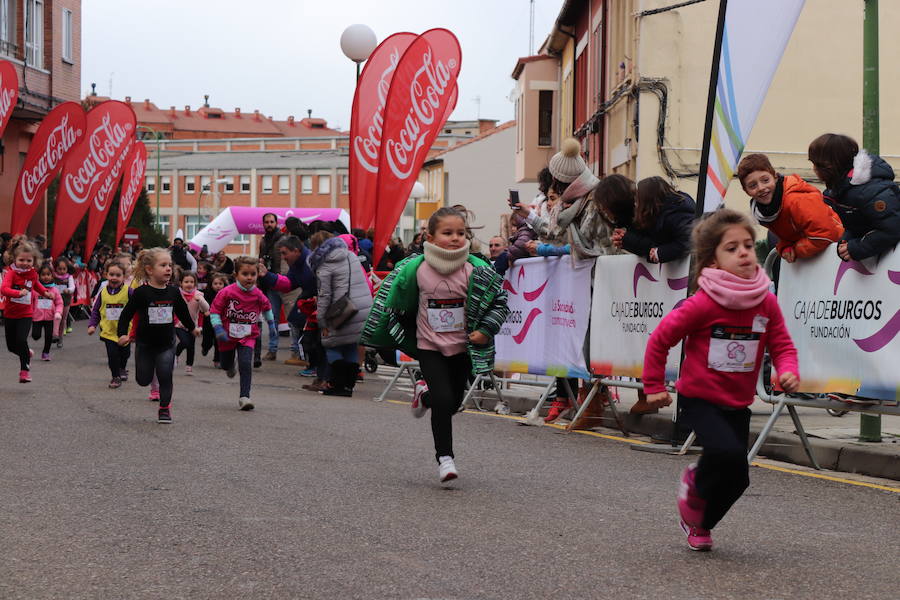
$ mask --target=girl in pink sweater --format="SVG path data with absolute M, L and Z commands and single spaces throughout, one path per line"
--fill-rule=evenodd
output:
M 694 258 L 697 292 L 665 317 L 650 337 L 645 353 L 643 381 L 648 403 L 654 407 L 670 405 L 671 399 L 665 387 L 664 373 L 668 350 L 684 339 L 684 359 L 676 386 L 683 418 L 696 434 L 704 450 L 697 464 L 689 466 L 682 475 L 678 501 L 682 527 L 692 550 L 711 550 L 712 544 L 711 531 L 750 484 L 747 456 L 751 404 L 764 352 L 768 347 L 783 390 L 791 393 L 799 388 L 797 356 L 775 296 L 769 290 L 770 280 L 759 266 L 755 252 L 755 232 L 749 218 L 735 211 L 723 209 L 713 213 L 696 225 L 693 232 Z
M 64 306 L 62 297 L 55 283 L 55 278 L 52 266 L 48 263 L 44 263 L 38 270 L 38 276 L 41 283 L 52 296 L 52 298 L 42 297 L 35 295 L 33 299 L 32 338 L 36 341 L 40 340 L 43 334 L 44 339 L 41 360 L 50 361 L 50 350 L 54 331 L 56 331 L 61 321 Z

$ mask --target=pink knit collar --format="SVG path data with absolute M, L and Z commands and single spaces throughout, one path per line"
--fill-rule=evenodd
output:
M 730 273 L 724 270 L 712 268 L 703 268 L 698 279 L 698 285 L 717 303 L 726 309 L 739 310 L 751 308 L 760 304 L 767 296 L 771 282 L 763 270 L 758 265 L 755 277 L 751 279 L 746 279 Z

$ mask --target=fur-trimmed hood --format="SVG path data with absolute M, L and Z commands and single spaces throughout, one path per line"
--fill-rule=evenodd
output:
M 895 176 L 893 169 L 890 165 L 879 156 L 875 155 L 870 155 L 864 148 L 854 157 L 853 168 L 849 175 L 850 179 L 849 184 L 853 186 L 865 184 L 874 179 L 884 179 L 888 181 L 893 181 Z
M 337 257 L 336 250 L 348 250 L 347 244 L 339 237 L 332 237 L 327 240 L 314 251 L 309 258 L 309 267 L 316 272 L 321 265 L 332 257 Z M 340 256 L 340 260 L 344 260 L 343 256 Z

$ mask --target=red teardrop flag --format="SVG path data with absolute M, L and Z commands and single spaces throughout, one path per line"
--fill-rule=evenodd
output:
M 392 81 L 386 104 L 382 144 L 377 183 L 377 199 L 375 223 L 374 259 L 377 264 L 406 203 L 428 151 L 450 114 L 448 110 L 456 96 L 456 81 L 461 65 L 461 50 L 457 39 L 449 30 L 438 28 L 425 32 L 411 44 L 401 59 Z
M 16 106 L 19 94 L 19 83 L 16 68 L 11 62 L 4 60 L 0 60 L 0 136 L 1 138 Z
M 375 215 L 377 178 L 384 121 L 384 111 L 391 82 L 400 59 L 417 36 L 407 32 L 392 34 L 376 48 L 368 59 L 357 84 L 353 102 L 350 131 L 349 172 L 350 214 L 351 226 L 367 229 L 372 225 Z
M 65 162 L 62 171 L 57 199 L 51 251 L 53 256 L 59 256 L 65 248 L 77 226 L 92 203 L 103 201 L 96 196 L 102 184 L 108 192 L 107 175 L 133 141 L 136 123 L 136 117 L 130 106 L 118 101 L 106 101 L 96 106 L 87 113 L 84 137 Z M 87 239 L 88 243 L 97 242 Z M 86 261 L 90 255 L 84 255 Z
M 133 147 L 125 163 L 120 196 L 115 243 L 117 245 L 122 238 L 135 207 L 137 199 L 144 184 L 144 179 L 147 163 L 147 150 L 143 142 L 137 141 Z
M 45 116 L 31 142 L 18 178 L 12 210 L 11 233 L 18 234 L 25 232 L 49 184 L 62 168 L 67 158 L 77 146 L 83 136 L 85 129 L 85 114 L 80 104 L 73 102 L 66 102 L 57 106 Z
M 102 180 L 101 184 L 90 201 L 88 221 L 84 251 L 84 257 L 90 257 L 100 234 L 109 211 L 116 190 L 122 178 L 126 161 L 133 148 L 136 141 L 135 136 L 128 137 L 124 146 Z

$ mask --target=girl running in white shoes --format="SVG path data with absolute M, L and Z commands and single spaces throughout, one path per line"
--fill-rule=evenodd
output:
M 9 266 L 0 285 L 0 292 L 8 299 L 4 311 L 4 330 L 8 351 L 18 356 L 20 362 L 19 383 L 27 383 L 32 381 L 30 371 L 30 360 L 33 353 L 29 348 L 27 339 L 32 327 L 32 320 L 34 309 L 34 294 L 39 294 L 43 297 L 52 299 L 53 295 L 40 283 L 35 266 L 40 262 L 41 256 L 34 246 L 23 237 L 12 242 L 11 249 L 7 252 L 6 261 Z
M 101 286 L 93 304 L 87 331 L 89 335 L 93 335 L 99 327 L 100 337 L 105 346 L 111 378 L 108 388 L 115 389 L 121 387 L 130 355 L 130 344 L 120 345 L 117 332 L 119 319 L 129 299 L 129 287 L 125 284 L 126 267 L 119 262 L 111 261 L 106 264 L 106 285 Z
M 181 272 L 180 281 L 180 290 L 196 325 L 202 329 L 202 315 L 208 314 L 210 308 L 201 291 L 197 289 L 197 275 L 190 271 Z M 179 321 L 176 325 L 175 333 L 177 337 L 176 356 L 180 356 L 182 352 L 186 350 L 186 360 L 185 375 L 192 375 L 195 355 L 196 340 L 189 330 Z
M 159 399 L 158 422 L 164 424 L 172 423 L 171 408 L 175 345 L 174 320 L 176 316 L 196 336 L 200 334 L 200 329 L 196 328 L 187 306 L 178 289 L 168 285 L 172 272 L 172 260 L 169 252 L 161 247 L 141 251 L 137 260 L 136 277 L 145 277 L 147 283 L 136 288 L 120 314 L 117 326 L 118 344 L 123 347 L 131 342 L 128 333 L 132 317 L 137 316 L 135 336 L 135 379 L 140 386 L 148 386 L 155 375 L 159 384 Z
M 399 263 L 381 285 L 363 332 L 362 343 L 368 346 L 398 348 L 419 360 L 425 381 L 417 383 L 412 408 L 414 416 L 421 417 L 430 407 L 432 430 L 440 481 L 445 482 L 459 477 L 454 458 L 451 420 L 460 407 L 470 373 L 489 373 L 493 368 L 495 350 L 493 340 L 508 315 L 506 292 L 501 288 L 502 278 L 486 261 L 469 254 L 470 245 L 464 214 L 453 208 L 440 208 L 429 220 L 424 254 L 410 257 Z
M 50 350 L 55 331 L 62 318 L 63 306 L 62 297 L 56 285 L 52 266 L 48 263 L 44 263 L 38 270 L 39 282 L 53 295 L 52 299 L 35 295 L 34 299 L 32 331 L 32 340 L 39 341 L 43 335 L 43 348 L 41 356 L 41 361 L 51 361 Z
M 691 550 L 711 550 L 712 544 L 711 531 L 749 486 L 749 472 L 747 460 L 750 412 L 764 351 L 768 348 L 779 376 L 778 381 L 786 392 L 794 392 L 799 388 L 797 356 L 775 296 L 769 291 L 770 281 L 758 264 L 755 249 L 755 229 L 747 217 L 733 210 L 721 209 L 710 215 L 695 226 L 693 233 L 695 280 L 699 290 L 680 307 L 667 315 L 651 335 L 645 353 L 643 381 L 648 403 L 653 408 L 672 403 L 663 381 L 668 350 L 685 338 L 684 357 L 677 386 L 679 407 L 686 423 L 696 434 L 703 451 L 697 464 L 689 466 L 682 475 L 678 504 L 682 526 Z
M 237 369 L 240 373 L 239 409 L 245 411 L 251 410 L 255 407 L 250 398 L 250 392 L 252 380 L 254 345 L 260 334 L 258 322 L 261 316 L 268 325 L 270 337 L 277 340 L 277 331 L 270 303 L 266 296 L 256 285 L 258 274 L 258 260 L 250 257 L 242 256 L 234 260 L 236 282 L 227 286 L 217 294 L 210 310 L 210 319 L 217 340 L 220 353 L 220 365 L 227 373 L 228 377 L 234 377 Z

